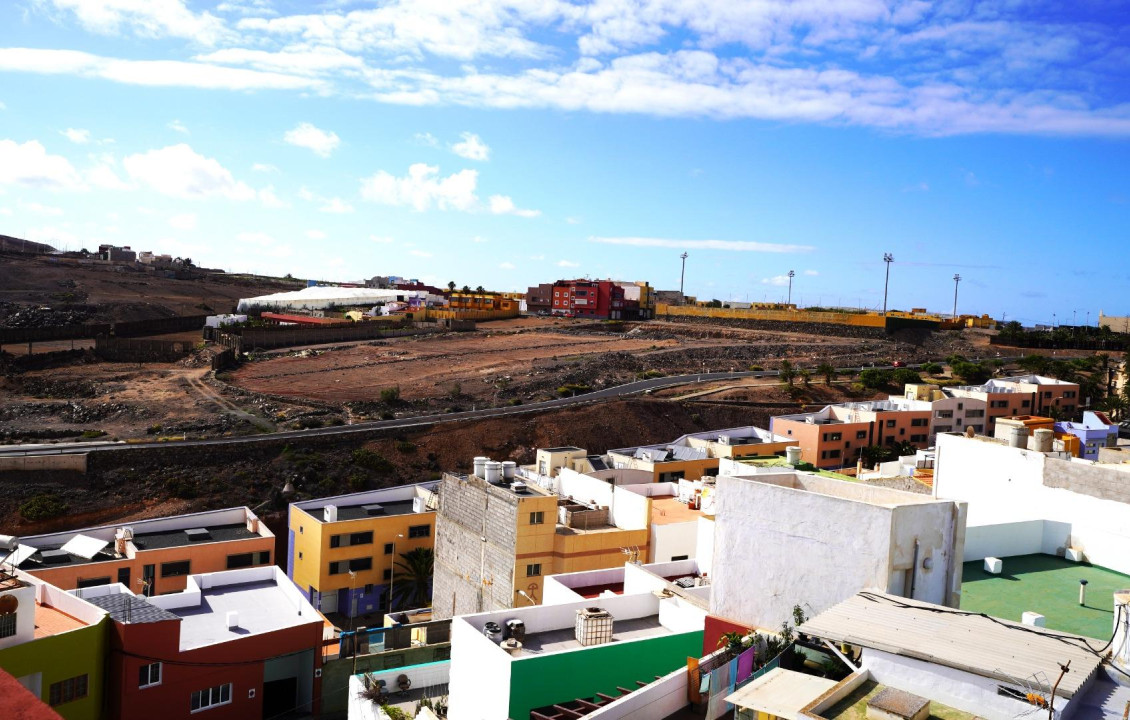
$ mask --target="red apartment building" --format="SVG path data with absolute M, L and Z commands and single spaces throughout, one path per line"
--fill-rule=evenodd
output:
M 107 680 L 108 716 L 121 720 L 188 719 L 205 710 L 208 720 L 244 720 L 252 718 L 306 717 L 320 712 L 323 619 L 278 567 L 267 567 L 191 576 L 185 591 L 149 598 L 139 597 L 120 583 L 75 591 L 81 598 L 108 611 L 111 617 L 110 638 L 111 654 Z
M 597 281 L 582 279 L 559 281 L 554 284 L 551 312 L 555 314 L 581 318 L 620 319 L 638 314 L 640 303 L 626 301 L 624 297 L 624 288 L 612 281 L 606 280 Z

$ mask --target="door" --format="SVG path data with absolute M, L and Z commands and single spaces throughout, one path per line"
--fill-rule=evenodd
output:
M 262 715 L 264 719 L 282 716 L 297 710 L 297 699 L 298 681 L 296 677 L 291 677 L 263 682 L 263 696 Z
M 150 564 L 143 566 L 143 582 L 145 595 L 150 596 L 154 596 L 155 569 L 155 565 Z
M 331 592 L 319 593 L 319 608 L 322 613 L 334 613 L 338 611 L 338 591 L 329 591 Z

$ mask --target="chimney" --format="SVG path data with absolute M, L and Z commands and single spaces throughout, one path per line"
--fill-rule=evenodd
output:
M 239 624 L 238 611 L 233 610 L 226 613 L 226 618 L 227 626 L 229 630 L 238 628 Z

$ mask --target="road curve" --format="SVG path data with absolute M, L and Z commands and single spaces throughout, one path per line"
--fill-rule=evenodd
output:
M 384 429 L 404 428 L 533 413 L 541 411 L 581 405 L 675 386 L 722 380 L 779 376 L 777 369 L 764 371 L 718 372 L 669 376 L 638 381 L 573 396 L 517 406 L 499 407 L 359 423 L 348 425 L 277 432 L 238 437 L 224 437 L 192 440 L 130 443 L 120 442 L 102 442 L 25 445 L 0 445 L 0 456 L 34 456 L 160 448 L 172 445 L 179 448 L 247 444 L 271 441 L 355 434 Z M 855 371 L 858 366 L 838 368 L 839 372 Z M 876 366 L 877 369 L 893 369 L 893 366 Z

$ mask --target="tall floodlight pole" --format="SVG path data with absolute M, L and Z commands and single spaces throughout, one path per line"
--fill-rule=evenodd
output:
M 884 253 L 883 260 L 886 264 L 886 275 L 884 293 L 883 314 L 886 315 L 887 311 L 888 290 L 889 284 L 889 271 L 890 265 L 893 261 L 893 255 L 890 253 Z
M 953 313 L 953 319 L 956 319 L 957 315 L 958 285 L 962 279 L 960 274 L 955 274 L 953 278 L 955 282 L 954 306 Z
M 682 263 L 680 278 L 680 303 L 685 303 L 684 294 L 685 263 L 689 253 L 684 252 L 680 256 Z
M 787 304 L 791 305 L 791 289 L 792 281 L 795 276 L 795 270 L 790 270 L 787 275 L 789 279 L 788 284 L 788 299 Z

